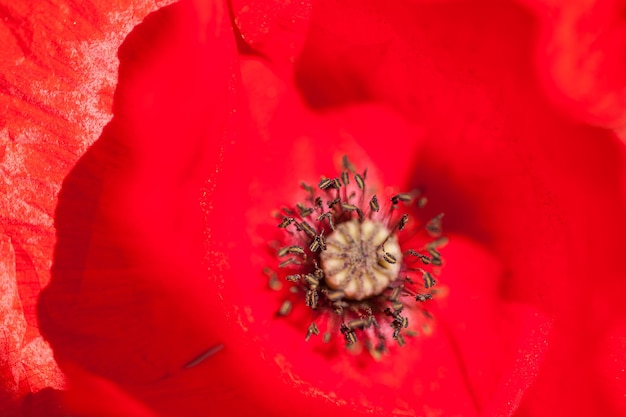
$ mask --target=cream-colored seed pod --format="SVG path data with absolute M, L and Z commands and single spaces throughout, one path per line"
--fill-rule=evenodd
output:
M 330 288 L 343 291 L 346 299 L 361 300 L 381 294 L 398 276 L 402 259 L 402 253 L 395 235 L 389 236 L 390 232 L 384 224 L 370 220 L 359 221 L 355 219 L 337 225 L 335 229 L 326 239 L 327 249 L 321 253 L 320 257 L 326 283 Z

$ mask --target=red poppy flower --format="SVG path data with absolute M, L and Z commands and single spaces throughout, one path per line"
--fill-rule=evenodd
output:
M 534 65 L 551 44 L 578 53 L 577 39 L 552 37 L 541 7 L 531 9 L 509 2 L 331 2 L 189 2 L 162 7 L 133 29 L 119 49 L 119 75 L 113 95 L 110 60 L 120 40 L 153 6 L 133 3 L 2 6 L 4 47 L 2 88 L 5 188 L 2 251 L 2 309 L 4 317 L 2 372 L 5 414 L 110 416 L 280 415 L 618 415 L 624 412 L 624 309 L 618 299 L 624 288 L 620 237 L 624 235 L 623 145 L 609 130 L 585 124 L 578 118 L 617 128 L 622 104 L 612 95 L 611 112 L 598 112 L 599 99 L 621 87 L 619 75 L 606 81 L 590 72 L 584 91 L 576 86 L 579 67 L 558 64 L 563 56 Z M 321 349 L 322 340 L 303 341 L 307 329 L 275 316 L 281 300 L 268 289 L 263 269 L 279 263 L 267 250 L 277 231 L 273 210 L 303 199 L 300 183 L 338 174 L 338 162 L 345 153 L 384 191 L 423 188 L 430 199 L 423 216 L 445 212 L 445 266 L 439 280 L 450 292 L 433 304 L 432 334 L 413 338 L 380 359 Z M 37 329 L 48 340 L 69 383 L 66 387 Z M 611 43 L 597 46 L 603 58 L 613 52 Z M 596 68 L 620 68 L 609 58 Z M 100 133 L 112 105 L 113 118 Z M 63 178 L 55 211 L 53 199 Z M 34 300 L 45 285 L 36 312 Z M 84 153 L 95 132 L 99 139 Z

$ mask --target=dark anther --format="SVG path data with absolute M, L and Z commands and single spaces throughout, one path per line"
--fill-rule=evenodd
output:
M 441 258 L 432 258 L 431 261 L 432 265 L 435 266 L 442 266 L 443 264 L 443 262 Z
M 352 163 L 351 163 L 346 155 L 345 154 L 342 158 L 342 163 L 344 168 L 350 172 L 352 173 L 356 172 L 356 169 Z
M 431 294 L 417 294 L 416 297 L 416 301 L 423 302 L 433 299 Z
M 370 209 L 374 212 L 378 212 L 380 208 L 378 200 L 375 194 L 371 199 L 369 205 L 370 203 Z
M 440 237 L 426 244 L 426 248 L 435 248 L 441 247 L 447 244 L 449 240 L 447 237 Z
M 363 329 L 367 324 L 366 320 L 361 318 L 359 319 L 350 320 L 347 324 L 347 325 L 351 330 L 358 329 Z
M 319 185 L 318 185 L 320 189 L 325 190 L 333 186 L 334 185 L 334 181 L 333 179 L 325 178 L 320 181 Z
M 314 238 L 309 247 L 310 251 L 312 252 L 316 252 L 320 250 L 326 250 L 326 242 L 324 234 L 324 232 L 322 229 L 321 233 Z
M 422 273 L 424 281 L 424 285 L 426 289 L 433 287 L 436 283 L 435 279 L 434 278 L 431 273 L 425 271 Z
M 333 302 L 336 301 L 341 300 L 345 295 L 346 294 L 342 291 L 339 290 L 335 291 L 327 291 L 326 295 L 327 299 Z
M 280 228 L 285 228 L 295 221 L 296 220 L 292 217 L 284 217 L 282 221 L 278 226 Z
M 413 196 L 409 193 L 401 193 L 391 197 L 392 204 L 397 205 L 400 201 L 405 202 L 410 202 Z
M 314 275 L 320 280 L 324 278 L 324 272 L 322 269 L 318 267 L 316 263 L 315 262 L 315 266 Z
M 305 305 L 313 309 L 316 309 L 318 305 L 318 294 L 317 289 L 313 288 L 307 290 L 306 294 Z
M 278 278 L 277 276 L 273 276 L 269 278 L 268 283 L 268 288 L 274 291 L 279 291 L 281 290 L 283 285 L 282 284 Z
M 400 295 L 403 288 L 404 287 L 399 286 L 394 288 L 393 289 L 389 297 L 389 300 L 394 302 L 397 301 Z
M 433 218 L 427 223 L 425 227 L 428 233 L 432 236 L 440 236 L 442 232 L 442 224 L 441 220 L 443 216 L 443 213 L 438 215 Z
M 281 248 L 278 253 L 278 257 L 283 257 L 289 254 L 295 254 L 304 255 L 305 253 L 303 248 L 299 246 L 289 246 L 287 247 Z
M 352 204 L 346 203 L 342 203 L 341 206 L 344 210 L 349 211 L 355 211 L 359 210 L 357 206 Z
M 282 262 L 278 265 L 279 268 L 283 268 L 289 265 L 294 264 L 301 264 L 297 260 L 293 258 L 290 258 Z
M 301 187 L 306 191 L 310 193 L 312 193 L 314 192 L 314 188 L 313 187 L 309 185 L 304 182 L 301 182 Z
M 296 205 L 299 211 L 300 216 L 303 218 L 308 216 L 313 213 L 313 209 L 305 206 L 302 204 L 298 203 Z
M 386 262 L 391 264 L 395 264 L 397 261 L 395 257 L 391 254 L 383 250 L 383 257 Z
M 347 186 L 349 183 L 349 175 L 347 171 L 343 171 L 341 174 L 341 178 L 344 185 Z
M 321 249 L 321 243 L 318 236 L 316 236 L 311 242 L 310 247 L 309 245 L 309 250 L 314 253 Z
M 328 208 L 332 208 L 335 205 L 340 203 L 341 201 L 341 199 L 340 198 L 336 198 L 327 202 Z
M 324 231 L 323 229 L 317 237 L 318 241 L 319 240 L 322 250 L 326 250 L 327 248 L 326 239 L 324 235 Z
M 328 212 L 321 215 L 317 218 L 318 221 L 322 221 L 324 219 L 328 219 L 329 225 L 331 229 L 331 230 L 335 230 L 333 217 L 332 213 Z
M 304 277 L 305 281 L 312 287 L 317 287 L 319 284 L 319 280 L 315 275 L 311 274 L 306 274 Z
M 404 214 L 401 219 L 399 223 L 398 228 L 399 230 L 403 230 L 407 223 L 409 218 L 408 214 Z
M 365 188 L 365 182 L 363 177 L 359 174 L 354 174 L 355 180 L 359 189 L 364 190 Z
M 316 233 L 312 226 L 311 226 L 306 222 L 304 221 L 300 223 L 296 223 L 296 225 L 300 230 L 304 230 L 311 238 L 315 238 L 317 234 Z
M 423 264 L 427 265 L 431 263 L 431 258 L 426 255 L 421 254 L 411 249 L 409 249 L 408 253 L 411 255 L 419 258 Z
M 342 323 L 340 327 L 340 331 L 344 336 L 348 345 L 351 345 L 357 342 L 356 336 L 353 330 L 352 330 L 344 323 Z
M 300 280 L 301 279 L 301 275 L 299 274 L 292 274 L 294 275 L 289 275 L 284 278 L 288 281 L 292 282 L 296 282 Z
M 306 336 L 305 337 L 305 341 L 309 342 L 308 341 L 312 335 L 317 335 L 320 333 L 319 329 L 315 323 L 314 322 L 309 325 Z
M 278 315 L 282 316 L 286 316 L 287 315 L 291 312 L 292 308 L 292 304 L 290 301 L 286 300 L 282 303 L 282 304 L 278 312 Z

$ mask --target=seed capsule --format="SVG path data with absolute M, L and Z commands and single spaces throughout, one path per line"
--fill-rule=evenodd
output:
M 382 223 L 372 221 L 367 219 L 361 222 L 354 219 L 342 223 L 336 226 L 336 230 L 326 238 L 327 250 L 320 253 L 320 258 L 325 277 L 325 282 L 331 289 L 344 291 L 346 299 L 361 300 L 382 293 L 392 280 L 396 279 L 399 271 L 402 254 L 397 240 Z M 382 245 L 384 241 L 385 247 L 383 252 Z

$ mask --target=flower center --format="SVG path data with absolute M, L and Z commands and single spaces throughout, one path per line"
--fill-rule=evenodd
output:
M 302 183 L 302 187 L 306 192 L 304 200 L 275 213 L 282 238 L 271 243 L 279 260 L 277 271 L 265 267 L 269 288 L 282 293 L 282 303 L 277 311 L 277 316 L 286 316 L 303 306 L 311 310 L 305 341 L 323 332 L 323 343 L 329 343 L 335 334 L 340 333 L 347 346 L 362 345 L 375 357 L 387 351 L 387 341 L 392 338 L 401 346 L 405 344 L 405 335 L 411 337 L 430 332 L 428 322 L 432 317 L 426 308 L 436 293 L 435 280 L 443 264 L 438 248 L 446 245 L 447 239 L 441 235 L 441 214 L 424 223 L 408 216 L 424 207 L 427 199 L 417 191 L 395 194 L 384 194 L 380 201 L 367 186 L 367 170 L 360 174 L 344 156 L 344 169 L 338 178 L 322 177 L 317 187 Z M 409 328 L 409 314 L 413 324 Z M 284 292 L 283 283 L 287 284 Z
M 327 249 L 320 254 L 321 265 L 325 276 L 326 283 L 330 288 L 343 291 L 345 298 L 353 300 L 362 300 L 382 293 L 392 281 L 397 278 L 401 268 L 402 253 L 396 237 L 380 222 L 367 219 L 362 222 L 355 219 L 337 225 L 335 229 L 326 239 Z

